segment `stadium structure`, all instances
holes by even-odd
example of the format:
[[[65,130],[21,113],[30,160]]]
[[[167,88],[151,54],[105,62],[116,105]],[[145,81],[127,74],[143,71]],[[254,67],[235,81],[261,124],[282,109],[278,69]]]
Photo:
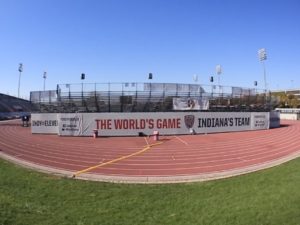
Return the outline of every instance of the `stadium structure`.
[[[42,91],[34,91],[30,93],[30,101],[40,113],[64,113],[87,112],[160,112],[183,111],[253,111],[270,111],[273,107],[275,103],[270,94],[263,90],[255,88],[247,88],[226,86],[214,85],[186,84],[174,83],[147,83],[126,82],[122,83],[100,83],[58,84],[56,90]]]
[[[2,120],[13,119],[22,117],[24,115],[29,115],[31,112],[38,111],[30,101],[3,94],[0,93],[0,120]]]
[[[158,134],[171,135],[209,133],[264,129],[268,129],[275,126],[279,126],[279,116],[271,111],[273,107],[273,102],[271,96],[267,91],[254,88],[228,87],[229,86],[171,83],[145,83],[128,82],[124,83],[97,83],[91,84],[87,83],[75,84],[58,84],[56,90],[31,92],[29,101],[39,110],[32,116],[32,133],[53,133],[62,136],[91,136],[99,133],[103,136],[136,136]],[[270,122],[275,121],[275,125]]]
[[[15,104],[12,108],[19,114],[13,117],[18,118],[31,113],[31,133],[57,134],[61,136],[93,136],[96,132],[104,136],[124,136],[151,135],[155,132],[165,135],[193,134],[263,129],[279,126],[279,114],[272,112],[276,105],[276,98],[272,99],[271,94],[265,90],[253,88],[232,87],[216,85],[185,84],[179,83],[145,83],[127,82],[123,83],[102,83],[58,84],[56,90],[40,91],[31,91],[29,101],[7,96],[1,96],[2,109],[5,102],[10,102],[10,106],[18,101],[19,105]],[[11,118],[13,112],[8,112]]]

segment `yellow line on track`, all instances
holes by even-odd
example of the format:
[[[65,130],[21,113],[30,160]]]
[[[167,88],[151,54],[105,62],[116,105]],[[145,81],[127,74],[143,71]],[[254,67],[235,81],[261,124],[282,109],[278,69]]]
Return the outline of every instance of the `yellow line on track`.
[[[137,152],[124,156],[114,159],[110,161],[93,166],[79,171],[73,174],[73,177],[75,177],[83,173],[85,173],[97,168],[102,167],[106,165],[108,165],[122,160],[135,156],[143,153],[150,149],[151,147],[162,144],[164,142],[157,142],[157,143],[149,145],[143,146],[145,147],[141,150]]]

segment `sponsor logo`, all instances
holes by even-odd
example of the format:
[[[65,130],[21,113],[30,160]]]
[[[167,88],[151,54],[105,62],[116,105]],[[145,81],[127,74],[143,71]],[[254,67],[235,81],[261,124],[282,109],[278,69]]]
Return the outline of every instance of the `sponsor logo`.
[[[192,128],[194,124],[195,118],[195,116],[193,115],[185,115],[184,117],[185,125],[188,129]]]

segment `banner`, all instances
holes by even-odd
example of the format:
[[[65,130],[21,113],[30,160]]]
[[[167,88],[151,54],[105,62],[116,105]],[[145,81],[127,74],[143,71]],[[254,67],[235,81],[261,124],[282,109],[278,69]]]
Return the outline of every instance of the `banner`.
[[[252,112],[251,115],[251,129],[253,130],[268,129],[270,125],[269,112]]]
[[[83,134],[82,130],[82,126],[83,114],[79,113],[71,113],[69,114],[58,114],[59,127],[58,132],[59,130],[58,134],[64,136],[80,136]]]
[[[59,122],[58,124],[57,115],[59,114],[53,113],[48,113],[38,114],[32,113],[31,116],[31,129],[32,133],[49,134],[58,134],[58,128]]]
[[[270,124],[269,116],[269,112],[257,112],[253,113],[247,112],[165,112],[152,113],[77,113],[71,114],[33,114],[32,119],[32,133],[56,133],[63,136],[92,136],[95,129],[98,131],[99,136],[137,136],[141,133],[148,135],[152,135],[154,131],[158,131],[161,135],[174,135],[195,133],[209,133],[226,132],[250,130],[268,129]]]
[[[208,110],[209,108],[209,100],[207,99],[201,98],[183,97],[179,97],[177,98],[173,98],[173,110],[177,110],[181,111],[188,110]]]

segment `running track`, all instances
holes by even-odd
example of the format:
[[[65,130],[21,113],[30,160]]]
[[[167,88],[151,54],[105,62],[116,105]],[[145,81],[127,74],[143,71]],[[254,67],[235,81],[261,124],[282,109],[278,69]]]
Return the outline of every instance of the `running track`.
[[[40,171],[71,177],[103,181],[141,183],[163,183],[197,181],[216,179],[243,174],[274,166],[300,156],[300,121],[281,121],[281,127],[276,129],[245,132],[221,133],[216,134],[200,135],[167,136],[161,137],[158,143],[147,137],[102,137],[95,139],[91,137],[60,137],[56,135],[31,135],[31,129],[27,127],[21,127],[19,121],[0,122],[0,157]]]

